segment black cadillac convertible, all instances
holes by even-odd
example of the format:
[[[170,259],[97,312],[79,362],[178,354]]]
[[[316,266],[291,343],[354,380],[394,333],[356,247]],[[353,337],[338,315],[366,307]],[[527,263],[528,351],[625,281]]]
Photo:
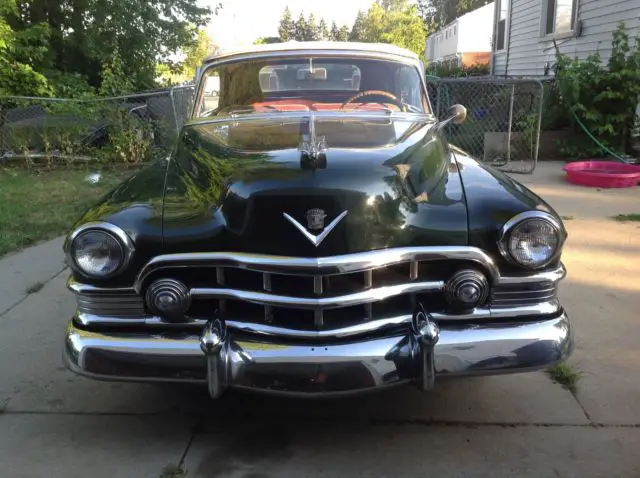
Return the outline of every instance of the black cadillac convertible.
[[[291,42],[220,54],[205,61],[199,78],[193,111],[167,161],[141,170],[88,210],[70,232],[64,247],[71,273],[68,284],[78,304],[65,332],[63,357],[68,369],[92,379],[191,382],[205,384],[214,399],[230,388],[306,396],[342,394],[410,383],[428,391],[440,378],[523,372],[545,368],[570,356],[574,344],[568,318],[557,297],[557,285],[566,276],[560,257],[567,236],[560,217],[546,202],[518,182],[472,158],[448,141],[446,125],[461,124],[467,114],[463,105],[453,107],[448,118],[439,121],[432,115],[422,64],[414,53],[388,45],[329,42]]]

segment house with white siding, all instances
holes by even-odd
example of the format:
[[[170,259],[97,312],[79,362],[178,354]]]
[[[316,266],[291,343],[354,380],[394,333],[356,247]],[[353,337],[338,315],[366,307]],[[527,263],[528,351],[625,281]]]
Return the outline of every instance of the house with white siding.
[[[461,65],[468,66],[479,64],[486,64],[490,63],[492,29],[494,13],[494,3],[492,2],[457,18],[442,28],[427,37],[425,50],[427,63],[433,63],[454,61]]]
[[[640,34],[640,0],[495,0],[491,63],[492,75],[503,76],[543,77],[553,75],[556,60],[555,41],[561,53],[581,59],[598,50],[606,63],[611,53],[612,45],[612,34],[620,22],[624,22],[632,42],[636,35]]]

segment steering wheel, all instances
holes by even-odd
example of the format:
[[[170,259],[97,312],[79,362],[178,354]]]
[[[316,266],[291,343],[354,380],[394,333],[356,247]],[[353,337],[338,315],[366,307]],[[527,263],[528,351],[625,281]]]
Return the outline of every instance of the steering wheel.
[[[341,105],[340,110],[343,110],[347,105],[360,98],[366,96],[379,95],[384,96],[391,99],[401,110],[404,110],[402,103],[396,96],[388,92],[381,90],[366,90],[355,95],[348,99],[346,102]]]

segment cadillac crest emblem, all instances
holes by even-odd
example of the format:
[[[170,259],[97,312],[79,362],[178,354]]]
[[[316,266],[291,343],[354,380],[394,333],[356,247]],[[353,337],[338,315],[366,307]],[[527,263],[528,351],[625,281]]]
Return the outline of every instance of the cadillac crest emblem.
[[[315,231],[324,229],[324,221],[326,217],[325,212],[321,209],[314,208],[306,212],[307,226],[309,230]]]

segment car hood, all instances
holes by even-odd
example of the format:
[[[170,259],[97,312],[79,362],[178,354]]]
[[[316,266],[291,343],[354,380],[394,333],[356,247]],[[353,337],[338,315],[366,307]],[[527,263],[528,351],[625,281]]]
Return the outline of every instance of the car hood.
[[[229,251],[313,257],[342,254],[389,247],[467,244],[467,213],[457,164],[435,122],[424,117],[394,116],[353,117],[337,114],[319,116],[275,116],[193,121],[184,127],[167,171],[163,213],[163,247],[166,252]],[[342,217],[319,245],[313,243],[301,229],[315,235],[341,215]]]

